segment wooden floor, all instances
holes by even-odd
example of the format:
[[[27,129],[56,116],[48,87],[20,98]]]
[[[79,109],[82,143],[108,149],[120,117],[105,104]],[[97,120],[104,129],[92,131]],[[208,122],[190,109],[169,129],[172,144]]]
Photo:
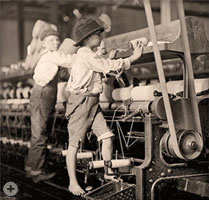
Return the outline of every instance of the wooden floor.
[[[31,179],[25,177],[25,172],[18,169],[5,164],[1,163],[1,190],[3,189],[4,184],[10,181],[16,183],[18,187],[18,192],[15,196],[17,200],[43,200],[41,199],[48,200],[78,200],[83,199],[82,197],[78,197],[74,196],[68,191],[67,187],[58,185],[55,183],[59,181],[60,180],[55,180],[60,178],[55,178],[49,181],[39,182],[41,183],[35,184],[33,183]],[[1,197],[5,196],[2,191],[1,192]]]

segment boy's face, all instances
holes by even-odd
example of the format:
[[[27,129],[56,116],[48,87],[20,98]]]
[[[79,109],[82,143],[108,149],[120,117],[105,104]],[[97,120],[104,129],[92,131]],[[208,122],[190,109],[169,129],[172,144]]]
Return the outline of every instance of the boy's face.
[[[58,48],[60,44],[60,40],[58,36],[54,35],[49,35],[51,36],[48,36],[44,39],[43,44],[43,46],[46,50],[51,51],[56,51]]]
[[[100,46],[101,41],[102,39],[100,31],[96,32],[90,36],[89,35],[88,42],[89,46],[92,47],[96,47]]]

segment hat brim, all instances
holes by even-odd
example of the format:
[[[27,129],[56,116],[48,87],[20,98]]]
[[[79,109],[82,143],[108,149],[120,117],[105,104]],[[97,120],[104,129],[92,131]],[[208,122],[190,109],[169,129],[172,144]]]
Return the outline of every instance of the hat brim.
[[[54,31],[55,32],[50,32],[44,35],[41,39],[42,41],[47,37],[53,35],[60,37],[60,34],[58,32]]]
[[[85,39],[92,34],[98,31],[100,31],[100,33],[104,32],[104,28],[100,26],[101,27],[98,27],[94,29],[93,29],[90,31],[78,41],[73,45],[77,47],[79,46],[80,46],[80,45],[84,39]]]

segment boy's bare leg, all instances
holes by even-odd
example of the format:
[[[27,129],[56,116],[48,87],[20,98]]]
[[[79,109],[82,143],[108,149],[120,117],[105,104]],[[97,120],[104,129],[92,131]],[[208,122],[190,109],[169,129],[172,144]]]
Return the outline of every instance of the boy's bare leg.
[[[103,160],[111,160],[112,158],[113,146],[112,141],[112,137],[108,137],[110,138],[103,139],[102,142],[102,152]],[[114,179],[114,175],[106,175],[105,173],[104,178],[110,180]],[[108,170],[108,174],[109,172],[110,174],[114,172],[109,168]]]
[[[68,152],[66,158],[67,168],[70,180],[69,191],[71,192],[75,195],[81,195],[85,193],[83,189],[80,186],[77,181],[76,172],[76,156],[78,148],[70,146],[69,145]]]
[[[111,160],[112,158],[113,146],[112,141],[112,137],[108,137],[110,138],[103,139],[102,142],[102,152],[103,160]]]

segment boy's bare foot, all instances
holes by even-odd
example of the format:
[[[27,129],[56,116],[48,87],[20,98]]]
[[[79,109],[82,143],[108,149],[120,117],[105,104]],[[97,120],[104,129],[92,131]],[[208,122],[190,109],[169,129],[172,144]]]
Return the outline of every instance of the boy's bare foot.
[[[80,186],[76,184],[73,184],[68,187],[68,188],[70,192],[74,195],[79,196],[85,193],[85,192]]]

